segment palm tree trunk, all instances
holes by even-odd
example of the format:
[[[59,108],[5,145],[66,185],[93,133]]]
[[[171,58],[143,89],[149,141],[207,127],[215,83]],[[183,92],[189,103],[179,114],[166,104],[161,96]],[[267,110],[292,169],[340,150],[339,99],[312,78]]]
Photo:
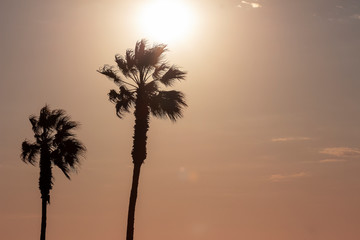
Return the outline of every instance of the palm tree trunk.
[[[132,186],[130,196],[129,206],[128,213],[127,229],[127,233],[126,240],[133,240],[134,228],[135,213],[135,209],[137,197],[138,184],[140,173],[141,164],[134,164],[133,175]]]
[[[48,203],[50,203],[50,191],[52,188],[52,174],[50,156],[48,145],[44,144],[41,149],[40,163],[40,167],[39,188],[41,193],[42,205],[41,231],[40,240],[45,240],[46,228],[47,206]]]
[[[133,172],[133,177],[129,203],[128,215],[127,230],[126,240],[133,240],[134,231],[134,227],[135,209],[137,197],[138,185],[139,181],[140,169],[142,164],[146,158],[147,152],[146,154],[147,133],[149,126],[149,109],[145,98],[146,94],[144,93],[142,88],[138,88],[137,97],[135,105],[135,113],[134,111],[135,120],[132,155],[134,167]]]
[[[42,198],[42,212],[41,227],[41,231],[40,240],[45,240],[46,228],[46,224],[47,208],[47,200],[44,198]]]

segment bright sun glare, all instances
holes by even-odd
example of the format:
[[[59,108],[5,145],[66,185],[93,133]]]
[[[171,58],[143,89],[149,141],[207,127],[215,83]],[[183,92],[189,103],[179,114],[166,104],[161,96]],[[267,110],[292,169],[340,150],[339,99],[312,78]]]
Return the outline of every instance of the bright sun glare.
[[[139,20],[140,27],[145,36],[151,40],[158,41],[165,43],[176,40],[177,41],[187,37],[191,32],[194,21],[194,15],[191,10],[189,6],[183,1],[179,0],[154,0],[143,6],[142,11],[140,11],[140,15]]]

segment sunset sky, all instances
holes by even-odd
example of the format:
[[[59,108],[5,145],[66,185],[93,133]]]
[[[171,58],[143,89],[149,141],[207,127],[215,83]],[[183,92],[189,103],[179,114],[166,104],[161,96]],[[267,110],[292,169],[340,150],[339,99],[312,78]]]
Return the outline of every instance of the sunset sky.
[[[184,92],[189,106],[184,112],[184,117],[174,124],[168,120],[151,118],[148,136],[148,156],[142,168],[135,221],[135,240],[360,240],[360,0],[168,0],[166,4],[153,0],[71,0],[53,1],[2,0],[0,4],[0,209],[0,240],[38,240],[40,235],[41,201],[38,186],[39,168],[20,161],[21,141],[34,139],[28,115],[37,114],[46,103],[53,109],[61,108],[82,125],[76,134],[88,150],[79,170],[69,182],[59,169],[54,168],[55,179],[48,211],[47,240],[112,240],[125,239],[126,223],[132,172],[131,153],[134,118],[130,113],[122,120],[116,117],[114,105],[108,101],[107,92],[117,86],[95,71],[105,64],[115,65],[114,54],[123,54],[140,39],[147,38],[151,47],[155,43],[167,43],[169,51],[165,54],[169,63],[175,64],[188,73],[185,81],[175,84],[174,88]]]

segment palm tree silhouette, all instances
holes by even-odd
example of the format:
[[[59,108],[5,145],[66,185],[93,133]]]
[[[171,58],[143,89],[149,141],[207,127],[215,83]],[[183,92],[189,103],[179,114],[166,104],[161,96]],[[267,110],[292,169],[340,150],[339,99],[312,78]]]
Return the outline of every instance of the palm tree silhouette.
[[[168,65],[163,59],[163,54],[167,51],[166,45],[162,44],[156,45],[151,48],[147,47],[147,43],[144,39],[137,42],[134,50],[131,49],[127,50],[125,56],[115,55],[115,61],[121,73],[128,81],[118,75],[118,71],[111,66],[107,65],[101,68],[98,72],[112,79],[119,88],[119,91],[111,90],[108,94],[110,102],[115,103],[116,113],[119,118],[122,118],[123,114],[130,112],[131,107],[134,107],[135,120],[133,141],[132,156],[134,166],[128,213],[127,230],[126,240],[133,240],[135,207],[136,203],[139,178],[141,166],[146,158],[146,154],[147,132],[149,128],[149,121],[150,113],[156,117],[164,118],[168,117],[170,120],[175,121],[182,116],[182,109],[187,106],[183,93],[174,90],[170,91],[166,91],[160,90],[160,84],[167,86],[172,86],[176,80],[183,80],[186,74],[177,67]]]
[[[29,117],[34,134],[35,142],[31,143],[26,140],[22,143],[22,148],[21,159],[26,163],[34,165],[39,155],[40,176],[39,181],[39,188],[41,193],[42,203],[42,208],[41,231],[40,240],[45,240],[46,226],[47,204],[50,204],[50,191],[53,185],[52,166],[54,165],[60,168],[67,178],[70,179],[69,175],[71,170],[75,170],[79,164],[79,158],[85,151],[85,147],[76,137],[72,130],[78,127],[78,123],[70,120],[70,118],[66,115],[64,110],[50,110],[47,105],[41,109],[39,118],[33,115]]]

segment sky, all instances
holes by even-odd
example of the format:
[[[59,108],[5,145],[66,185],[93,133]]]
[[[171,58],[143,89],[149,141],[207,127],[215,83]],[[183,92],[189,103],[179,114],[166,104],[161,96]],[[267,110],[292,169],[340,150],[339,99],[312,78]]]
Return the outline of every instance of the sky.
[[[154,16],[156,28],[150,32],[145,12],[157,3],[151,0],[55,1],[4,0],[0,4],[0,124],[0,238],[5,240],[38,239],[40,234],[41,202],[38,186],[39,168],[20,161],[21,141],[33,138],[28,116],[38,113],[46,103],[52,108],[65,109],[72,119],[82,123],[76,135],[88,148],[80,169],[69,182],[59,169],[54,169],[55,180],[48,212],[47,238],[53,240],[69,240],[124,239],[132,172],[131,153],[134,118],[130,113],[122,120],[116,117],[114,106],[108,101],[107,92],[117,86],[95,71],[105,64],[114,64],[114,54],[123,54],[140,39],[147,38],[150,44],[164,43],[168,44],[167,61],[188,72],[186,80],[173,87],[184,92],[189,106],[184,112],[184,117],[175,123],[168,120],[151,118],[148,136],[148,156],[142,168],[135,221],[135,239],[212,240],[228,239],[267,240],[360,240],[360,93],[360,2],[356,0],[247,0],[176,0],[185,10],[183,15],[165,14],[168,19],[185,19],[174,23]],[[181,23],[188,24],[180,30]]]

